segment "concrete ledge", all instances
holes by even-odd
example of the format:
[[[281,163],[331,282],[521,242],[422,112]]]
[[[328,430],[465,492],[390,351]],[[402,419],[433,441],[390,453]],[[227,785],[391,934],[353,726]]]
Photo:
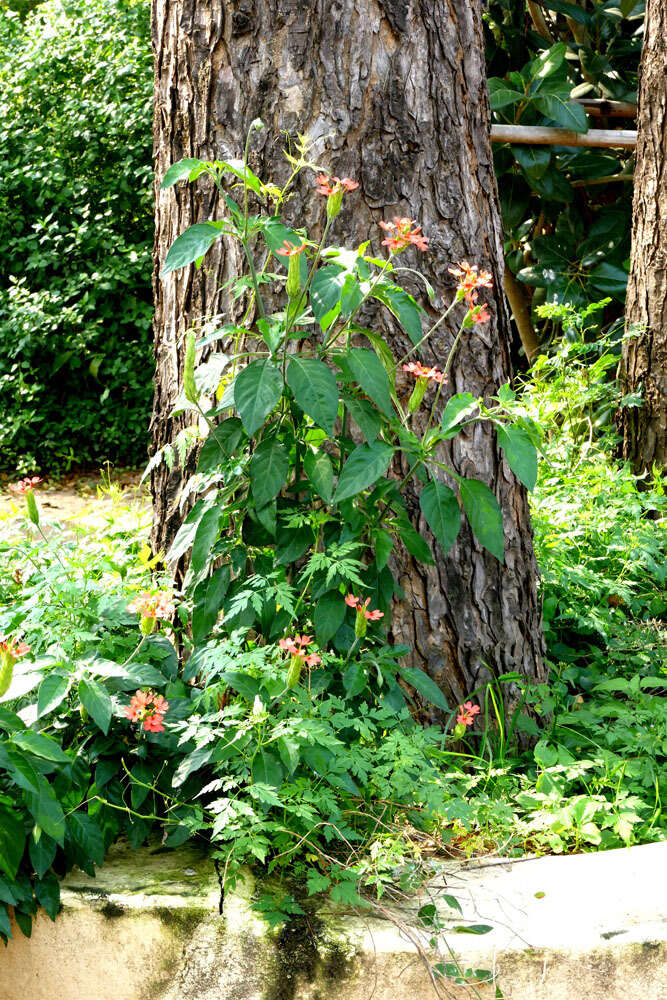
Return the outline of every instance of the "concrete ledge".
[[[415,912],[425,903],[434,901],[444,922],[452,926],[464,922],[443,901],[443,892],[457,897],[468,921],[493,925],[494,931],[481,937],[452,932],[446,937],[462,966],[493,969],[507,1000],[667,1000],[667,845],[659,844],[602,853],[491,864],[447,865],[445,884],[440,877],[427,894],[392,909],[393,921],[330,909],[310,913],[277,932],[271,932],[250,905],[258,889],[250,876],[242,887],[225,898],[223,916],[219,914],[220,890],[214,867],[205,857],[188,848],[172,852],[131,851],[116,847],[95,880],[75,871],[63,883],[63,910],[54,924],[40,913],[29,941],[18,932],[0,958],[0,1000],[371,1000],[426,1000],[435,994],[426,968],[415,950],[415,933],[428,951],[427,936],[415,931]],[[459,998],[475,996],[470,986],[455,986],[447,981],[441,985],[441,996]],[[478,995],[486,1000],[495,996],[495,987],[478,986]]]

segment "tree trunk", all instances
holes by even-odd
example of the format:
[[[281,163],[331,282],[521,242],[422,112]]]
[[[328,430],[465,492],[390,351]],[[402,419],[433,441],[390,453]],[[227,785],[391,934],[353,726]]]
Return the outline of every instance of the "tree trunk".
[[[450,389],[489,397],[510,380],[510,324],[503,293],[502,233],[492,163],[479,0],[237,0],[154,0],[153,31],[156,60],[155,135],[157,180],[172,162],[184,156],[212,158],[241,154],[249,124],[259,116],[266,127],[253,141],[252,168],[264,178],[284,178],[289,170],[282,154],[286,134],[304,133],[317,142],[312,154],[329,172],[358,179],[361,189],[346,198],[331,239],[354,246],[371,237],[379,250],[378,221],[400,213],[420,220],[431,249],[416,261],[434,287],[438,307],[450,301],[456,284],[447,267],[464,259],[493,271],[495,290],[489,294],[493,320],[470,331],[456,354]],[[414,522],[432,545],[435,566],[419,566],[406,555],[395,569],[405,595],[393,614],[393,638],[413,646],[414,662],[430,673],[454,705],[490,675],[516,671],[534,680],[544,680],[541,621],[527,495],[502,458],[492,428],[481,424],[454,439],[445,455],[460,474],[481,479],[496,492],[505,519],[505,565],[478,546],[466,524],[449,556],[443,558],[418,513],[417,494],[407,496]],[[239,265],[227,246],[222,246],[203,274],[190,269],[156,282],[156,398],[152,437],[156,448],[173,435],[176,424],[165,417],[176,394],[182,353],[178,341],[189,324],[212,306],[216,286]],[[171,242],[184,227],[215,212],[211,191],[181,185],[157,195],[156,269]],[[179,519],[173,511],[179,477],[156,471],[152,482],[156,500],[155,545],[165,548]],[[290,221],[306,225],[312,237],[322,230],[325,200],[313,195],[313,173],[306,172],[285,209]],[[440,329],[427,344],[426,362],[443,362],[455,334],[454,324]],[[384,314],[374,316],[398,358],[411,346]]]
[[[644,473],[655,464],[663,469],[667,458],[667,6],[663,0],[648,0],[645,33],[640,72],[638,125],[633,212],[631,265],[626,312],[626,334],[620,371],[623,395],[641,393],[640,405],[622,406],[619,412],[619,423],[623,436],[623,457],[629,460],[638,474]]]

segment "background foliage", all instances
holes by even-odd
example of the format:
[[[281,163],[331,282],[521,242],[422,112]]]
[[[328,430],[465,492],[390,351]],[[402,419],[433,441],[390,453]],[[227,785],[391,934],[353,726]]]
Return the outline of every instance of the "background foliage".
[[[51,0],[21,19],[13,10],[0,11],[0,297],[0,452],[3,466],[24,471],[114,460],[141,461],[145,454],[150,396],[151,251],[152,229],[151,103],[152,81],[148,7],[142,0]]]

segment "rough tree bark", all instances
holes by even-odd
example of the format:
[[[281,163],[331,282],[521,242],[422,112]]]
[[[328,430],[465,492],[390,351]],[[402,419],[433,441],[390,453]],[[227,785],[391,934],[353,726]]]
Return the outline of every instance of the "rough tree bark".
[[[471,331],[454,358],[450,390],[489,396],[510,379],[509,320],[503,293],[502,233],[492,164],[479,0],[153,0],[153,35],[156,61],[155,146],[157,179],[183,155],[210,158],[241,154],[249,122],[260,116],[266,127],[253,142],[251,165],[262,176],[283,178],[289,169],[283,159],[284,133],[304,133],[317,142],[313,155],[333,173],[358,179],[361,189],[346,199],[332,238],[355,245],[372,236],[379,250],[379,220],[398,214],[419,218],[430,241],[430,252],[418,259],[441,304],[449,302],[455,283],[447,268],[463,258],[492,270],[496,289],[491,294],[492,321]],[[406,556],[396,569],[406,598],[394,611],[394,638],[414,647],[414,662],[429,672],[454,704],[490,675],[515,670],[534,679],[544,679],[538,581],[526,494],[503,460],[491,428],[481,425],[455,439],[447,456],[459,473],[484,480],[497,494],[505,519],[505,565],[480,548],[466,525],[450,554],[443,559],[419,515],[416,495],[409,498],[414,521],[433,546],[435,566],[418,566]],[[170,439],[178,424],[165,416],[177,391],[183,331],[203,312],[225,305],[215,301],[216,288],[240,263],[229,246],[219,245],[218,254],[201,274],[191,268],[156,283],[156,396],[152,429],[155,448]],[[181,185],[157,195],[156,268],[177,233],[215,210],[212,192]],[[163,470],[154,473],[155,547],[165,548],[179,519],[173,505],[180,478]],[[285,210],[288,218],[321,233],[325,200],[313,196],[311,173],[297,187]],[[444,359],[455,332],[450,326],[431,340],[426,356],[431,363]],[[410,345],[383,315],[377,316],[398,358]]]
[[[623,457],[629,460],[638,475],[651,469],[654,463],[663,469],[667,460],[667,6],[663,0],[648,0],[640,73],[639,103],[633,213],[631,267],[626,310],[626,333],[630,335],[624,342],[620,374],[623,394],[642,392],[643,405],[620,407],[619,423],[623,436]]]

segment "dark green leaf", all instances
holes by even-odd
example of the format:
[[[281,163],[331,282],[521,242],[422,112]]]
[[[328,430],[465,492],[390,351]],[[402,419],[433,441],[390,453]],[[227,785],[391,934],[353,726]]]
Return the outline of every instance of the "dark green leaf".
[[[541,92],[532,97],[532,102],[540,112],[553,120],[560,126],[566,129],[580,133],[588,132],[588,123],[586,113],[583,107],[563,98],[557,94]]]
[[[35,883],[35,894],[38,902],[44,909],[51,920],[55,920],[60,908],[60,891],[58,879],[52,872],[47,872],[43,878]]]
[[[461,497],[467,516],[477,540],[501,562],[504,562],[504,542],[502,513],[496,497],[486,485],[477,479],[463,479],[460,485]]]
[[[422,311],[413,297],[403,289],[397,286],[382,282],[373,286],[372,296],[384,303],[398,320],[415,346],[421,339],[423,332],[421,319]]]
[[[463,422],[473,416],[478,412],[478,405],[474,396],[469,392],[454,394],[447,402],[441,418],[441,432],[448,437],[454,436],[452,432],[456,433],[455,429]]]
[[[192,620],[193,641],[197,644],[203,642],[215,624],[230,582],[230,566],[225,564],[214,571],[209,578],[199,583],[194,592],[194,604]]]
[[[348,698],[354,698],[364,690],[368,682],[367,674],[362,664],[358,662],[353,662],[348,666],[343,675],[343,683]]]
[[[24,850],[26,837],[23,822],[17,814],[4,806],[0,805],[0,869],[4,871],[11,881],[16,877]]]
[[[161,189],[166,189],[172,186],[181,180],[189,177],[193,170],[205,162],[198,159],[184,158],[171,165],[167,170],[160,186]]]
[[[325,451],[321,450],[316,452],[307,451],[304,460],[304,468],[307,476],[315,491],[327,504],[331,503],[333,492],[333,469],[329,455]]]
[[[40,787],[38,794],[26,793],[26,803],[35,821],[40,828],[57,842],[62,845],[64,839],[66,826],[64,813],[60,804],[56,798],[53,790],[47,779],[40,775],[39,780]]]
[[[54,761],[60,763],[70,764],[71,760],[55,740],[30,730],[26,730],[12,736],[12,740],[15,744],[32,753],[47,760]]]
[[[253,783],[259,783],[267,785],[277,790],[282,784],[285,772],[282,763],[278,757],[266,750],[261,750],[255,758],[252,768],[252,779]]]
[[[345,405],[351,416],[358,425],[364,436],[369,443],[375,440],[379,435],[381,428],[381,418],[378,412],[368,400],[353,398],[355,397],[345,396]]]
[[[34,841],[34,836],[31,836],[29,842],[29,854],[31,862],[36,873],[41,878],[50,867],[54,860],[56,855],[57,847],[56,841],[42,831],[39,841]]]
[[[537,479],[538,464],[536,448],[528,433],[522,428],[515,425],[508,424],[497,428],[498,441],[504,452],[505,457],[512,470],[522,483],[530,490],[534,489]]]
[[[197,223],[187,229],[174,241],[167,254],[161,273],[161,278],[200,259],[209,250],[213,243],[223,235],[221,228],[209,222]]]
[[[381,441],[375,441],[370,444],[366,443],[358,446],[350,455],[340,475],[334,497],[336,503],[356,495],[376,482],[386,471],[394,453],[394,448]]]
[[[346,276],[344,269],[337,265],[330,265],[321,268],[317,271],[312,281],[310,289],[310,299],[313,313],[324,330],[328,329],[331,324],[331,319],[330,315],[335,306],[339,304]]]
[[[293,356],[289,361],[286,379],[297,403],[305,413],[313,419],[328,435],[332,435],[337,415],[339,395],[336,380],[330,368],[320,360]]]
[[[69,687],[68,679],[56,673],[52,673],[45,677],[40,686],[38,694],[38,718],[54,710],[62,702],[66,695]]]
[[[401,669],[401,674],[405,681],[427,700],[438,707],[445,712],[449,711],[449,706],[442,692],[435,682],[422,669],[411,667],[405,667]]]
[[[112,713],[112,705],[110,695],[104,686],[92,678],[80,680],[79,687],[79,695],[81,702],[91,717],[102,731],[107,734],[109,729]]]
[[[190,569],[193,577],[197,578],[205,568],[209,562],[211,551],[219,533],[220,509],[215,505],[204,513],[197,527],[193,541]]]
[[[389,381],[384,366],[374,351],[367,349],[357,348],[348,352],[343,359],[357,382],[362,389],[385,415],[391,417],[394,413],[392,406]]]
[[[261,441],[257,446],[249,464],[249,472],[252,491],[256,506],[260,509],[276,497],[285,482],[289,469],[289,460],[288,455],[282,443],[274,438],[270,438]]]
[[[283,379],[279,368],[266,359],[258,359],[242,369],[236,378],[234,386],[234,400],[241,417],[246,432],[251,436],[260,428],[271,411],[277,406],[283,391]]]
[[[331,640],[340,627],[345,617],[346,607],[343,597],[339,592],[334,590],[326,593],[318,599],[313,612],[313,622],[318,643],[323,647]]]
[[[430,528],[445,554],[447,553],[455,541],[460,529],[460,509],[456,496],[450,488],[434,479],[420,493],[420,504],[421,510]]]

